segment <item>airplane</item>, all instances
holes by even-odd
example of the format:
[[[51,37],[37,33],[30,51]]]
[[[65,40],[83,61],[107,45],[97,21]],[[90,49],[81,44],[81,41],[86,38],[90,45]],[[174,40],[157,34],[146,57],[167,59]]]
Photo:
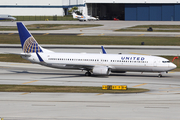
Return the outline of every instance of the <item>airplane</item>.
[[[91,21],[100,20],[97,18],[85,15],[77,15],[74,11],[73,14],[72,14],[74,19],[78,19],[80,21]]]
[[[16,20],[16,18],[11,16],[11,15],[4,14],[0,14],[0,20],[12,20],[12,21]]]
[[[22,22],[17,22],[17,26],[21,43],[23,53],[18,54],[16,55],[20,55],[23,58],[33,63],[34,63],[49,67],[61,69],[71,69],[82,70],[86,71],[85,75],[88,76],[94,75],[101,76],[107,76],[111,74],[112,73],[124,73],[129,71],[136,72],[156,72],[158,73],[158,77],[162,77],[162,74],[167,73],[172,70],[176,68],[176,65],[169,61],[169,60],[162,57],[152,56],[143,55],[125,54],[107,54],[103,46],[102,48],[102,52],[104,52],[100,54],[78,53],[57,53],[41,47]]]

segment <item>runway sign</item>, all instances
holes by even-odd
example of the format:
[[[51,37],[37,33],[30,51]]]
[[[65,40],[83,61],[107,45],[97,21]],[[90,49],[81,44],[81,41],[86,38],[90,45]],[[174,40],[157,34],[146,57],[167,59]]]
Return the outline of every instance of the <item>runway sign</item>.
[[[127,85],[102,85],[102,89],[105,90],[127,90]]]

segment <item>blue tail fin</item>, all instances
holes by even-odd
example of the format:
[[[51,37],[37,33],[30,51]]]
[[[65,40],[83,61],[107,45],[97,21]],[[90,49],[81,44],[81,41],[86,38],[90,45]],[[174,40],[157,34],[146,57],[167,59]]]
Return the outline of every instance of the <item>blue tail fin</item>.
[[[27,29],[22,22],[17,22],[17,26],[18,30],[21,43],[23,52],[26,53],[30,53],[43,52],[41,47],[39,46],[37,42],[31,34]]]
[[[107,54],[103,46],[101,46],[103,54]]]

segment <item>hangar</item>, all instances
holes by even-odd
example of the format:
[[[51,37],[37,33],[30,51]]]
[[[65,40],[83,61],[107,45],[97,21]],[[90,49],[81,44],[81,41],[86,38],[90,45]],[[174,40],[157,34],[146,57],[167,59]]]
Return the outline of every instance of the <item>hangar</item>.
[[[130,21],[179,21],[180,19],[180,13],[179,15],[180,7],[180,0],[38,0],[40,1],[34,0],[28,1],[22,0],[18,0],[14,1],[10,0],[1,0],[0,3],[0,14],[9,14],[17,16],[21,16],[42,15],[49,15],[51,16],[56,15],[61,16],[69,14],[67,13],[68,9],[74,6],[81,7],[80,9],[82,13],[92,16],[96,17],[98,16],[100,20],[112,20],[116,18],[120,20]]]
[[[87,7],[87,11],[88,15],[95,16],[100,16],[98,17],[102,20],[104,19],[108,20],[112,20],[113,18],[117,18],[117,19],[129,21],[129,20],[140,21],[178,21],[180,20],[180,16],[179,11],[180,13],[180,7],[179,0],[162,0],[164,1],[158,0],[113,0],[97,0],[99,1],[91,0],[86,0],[85,6]]]
[[[114,18],[116,18],[120,20],[126,20],[145,21],[179,21],[180,19],[180,13],[179,15],[180,9],[180,4],[123,4],[117,3],[119,4],[87,4],[88,8],[88,14],[94,16],[100,16],[98,17],[102,20],[111,20]]]

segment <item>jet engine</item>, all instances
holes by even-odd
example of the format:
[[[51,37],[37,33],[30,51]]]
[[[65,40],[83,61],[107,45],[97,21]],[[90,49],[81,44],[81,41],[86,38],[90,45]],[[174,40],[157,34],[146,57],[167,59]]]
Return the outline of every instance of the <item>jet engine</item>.
[[[96,75],[109,75],[111,71],[110,70],[108,67],[104,66],[96,66],[98,67],[94,67],[93,70],[93,74]]]

